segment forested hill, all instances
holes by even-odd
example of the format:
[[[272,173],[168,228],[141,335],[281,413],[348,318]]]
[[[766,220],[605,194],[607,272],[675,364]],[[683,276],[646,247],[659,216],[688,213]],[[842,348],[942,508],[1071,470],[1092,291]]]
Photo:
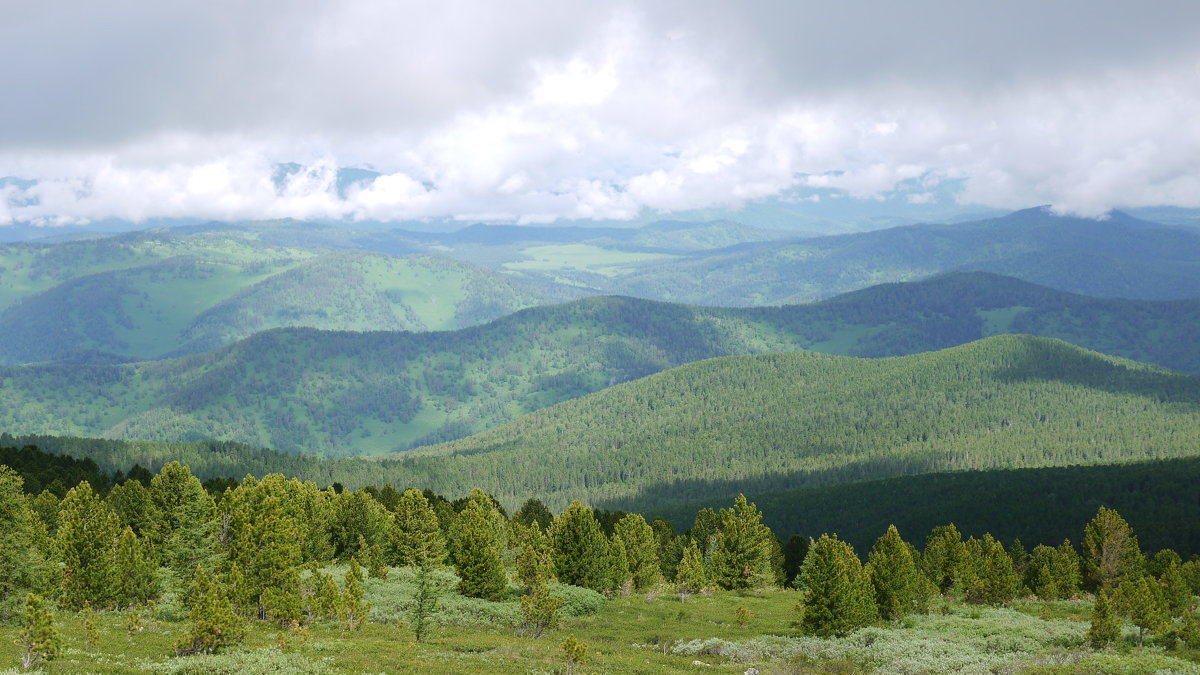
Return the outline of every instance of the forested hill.
[[[861,356],[882,356],[934,350],[1005,332],[1028,332],[1057,337],[1104,352],[1151,361],[1192,372],[1200,371],[1200,344],[1193,337],[1200,326],[1200,301],[1167,302],[1100,300],[1071,295],[991,274],[951,274],[923,282],[885,285],[811,305],[748,309],[710,309],[607,296],[526,310],[483,326],[443,333],[359,333],[282,330],[265,332],[229,347],[176,360],[108,366],[45,365],[0,369],[0,428],[19,434],[55,434],[171,441],[230,440],[287,451],[330,455],[373,454],[457,438],[498,426],[528,412],[688,362],[720,356],[804,349]]]
[[[577,497],[604,505],[661,504],[749,492],[802,488],[937,471],[1059,465],[1193,455],[1200,451],[1200,379],[1090,352],[1059,341],[1028,336],[999,336],[938,352],[875,360],[802,353],[730,357],[691,364],[528,415],[504,427],[381,463],[385,473],[450,494],[478,485],[509,501],[532,493],[557,506]]]
[[[1046,207],[1019,211],[1000,218],[950,225],[914,225],[863,233],[804,239],[788,243],[748,244],[638,268],[629,275],[614,279],[610,288],[619,293],[709,305],[732,306],[790,303],[814,300],[884,282],[907,281],[947,271],[989,271],[1064,290],[1093,296],[1150,299],[1178,299],[1200,297],[1200,233],[1193,229],[1158,225],[1116,211],[1103,221],[1053,215]]]

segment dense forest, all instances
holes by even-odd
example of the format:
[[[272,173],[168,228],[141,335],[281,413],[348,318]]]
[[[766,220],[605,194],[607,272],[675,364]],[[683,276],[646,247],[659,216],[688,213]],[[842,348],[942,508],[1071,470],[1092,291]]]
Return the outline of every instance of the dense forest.
[[[19,433],[86,435],[168,441],[230,440],[287,451],[331,456],[380,453],[464,437],[502,424],[528,412],[685,363],[720,356],[810,349],[823,352],[878,357],[941,349],[1001,332],[1033,332],[1110,353],[1195,372],[1200,366],[1200,344],[1189,337],[1200,322],[1200,303],[1100,300],[1075,296],[990,274],[952,274],[919,283],[883,285],[812,305],[743,309],[710,309],[624,298],[595,298],[519,312],[483,326],[435,334],[321,332],[303,329],[270,331],[216,351],[175,360],[123,365],[45,365],[0,369],[0,424]]]

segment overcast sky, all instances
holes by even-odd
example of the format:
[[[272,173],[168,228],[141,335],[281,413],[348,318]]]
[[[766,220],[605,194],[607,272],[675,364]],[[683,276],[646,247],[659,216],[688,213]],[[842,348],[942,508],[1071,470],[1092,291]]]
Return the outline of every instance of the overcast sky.
[[[389,220],[449,217],[471,220],[625,219],[643,212],[734,206],[771,196],[820,193],[878,200],[904,184],[906,199],[919,204],[952,183],[959,202],[1009,209],[1049,203],[1061,210],[1093,216],[1118,205],[1200,206],[1200,1],[1142,2],[1099,0],[728,2],[427,2],[263,0],[186,2],[0,0],[0,56],[5,84],[0,114],[0,175],[38,181],[0,185],[0,222],[78,223],[91,219],[191,217],[229,220],[284,217]],[[334,184],[338,167],[370,168],[384,175],[339,193]],[[288,161],[307,167],[277,182],[277,166]]]

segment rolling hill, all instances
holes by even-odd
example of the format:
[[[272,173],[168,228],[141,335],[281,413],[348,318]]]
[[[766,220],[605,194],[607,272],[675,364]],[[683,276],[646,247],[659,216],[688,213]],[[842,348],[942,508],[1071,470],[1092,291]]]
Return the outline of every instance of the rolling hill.
[[[1103,221],[1053,215],[1047,208],[1021,210],[1000,218],[949,225],[914,225],[862,233],[762,244],[747,244],[640,267],[602,287],[606,290],[634,296],[717,306],[743,306],[781,304],[810,301],[880,283],[912,280],[950,271],[985,271],[1011,276],[1049,287],[1092,296],[1143,299],[1179,299],[1200,297],[1200,232],[1190,228],[1157,225],[1116,211]]]
[[[297,326],[347,330],[444,330],[476,324],[526,307],[571,296],[545,288],[526,285],[494,272],[442,256],[418,255],[398,257],[372,252],[275,245],[249,237],[204,231],[182,236],[162,230],[47,244],[29,243],[0,246],[0,320],[6,327],[6,338],[0,342],[0,363],[13,364],[46,361],[101,363],[153,359],[211,349],[272,327]]]
[[[46,433],[171,441],[231,440],[288,451],[332,456],[381,453],[462,437],[504,424],[528,412],[693,361],[728,355],[809,350],[856,356],[889,356],[941,349],[999,333],[1025,332],[1060,338],[1089,348],[1200,373],[1200,345],[1193,338],[1200,323],[1200,301],[1149,302],[1085,298],[986,273],[959,273],[920,282],[882,285],[815,304],[773,308],[713,309],[615,297],[588,298],[559,305],[527,309],[485,325],[450,332],[325,332],[306,329],[275,329],[214,351],[166,361],[110,365],[39,365],[0,369],[0,427],[15,433]]]

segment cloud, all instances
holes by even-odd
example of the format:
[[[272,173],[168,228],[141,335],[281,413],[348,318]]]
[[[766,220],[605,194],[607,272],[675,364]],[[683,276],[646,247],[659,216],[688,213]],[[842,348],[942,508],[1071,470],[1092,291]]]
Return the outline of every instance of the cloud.
[[[630,219],[645,209],[672,211],[741,204],[802,187],[833,189],[856,199],[881,199],[915,180],[926,184],[906,200],[932,200],[940,181],[961,182],[960,202],[1005,207],[1050,203],[1065,211],[1095,215],[1117,205],[1200,205],[1200,83],[1200,3],[1162,2],[1151,11],[1114,1],[972,3],[914,2],[593,3],[589,2],[312,2],[49,3],[15,0],[0,28],[0,55],[19,104],[0,107],[0,174],[37,180],[33,187],[6,184],[0,194],[0,220],[71,224],[101,218],[195,217],[227,220],[280,217],[385,220],[447,217],[545,223],[562,218]],[[347,166],[370,168],[382,175],[338,192],[337,170]],[[277,186],[277,166],[288,161],[304,166]]]

